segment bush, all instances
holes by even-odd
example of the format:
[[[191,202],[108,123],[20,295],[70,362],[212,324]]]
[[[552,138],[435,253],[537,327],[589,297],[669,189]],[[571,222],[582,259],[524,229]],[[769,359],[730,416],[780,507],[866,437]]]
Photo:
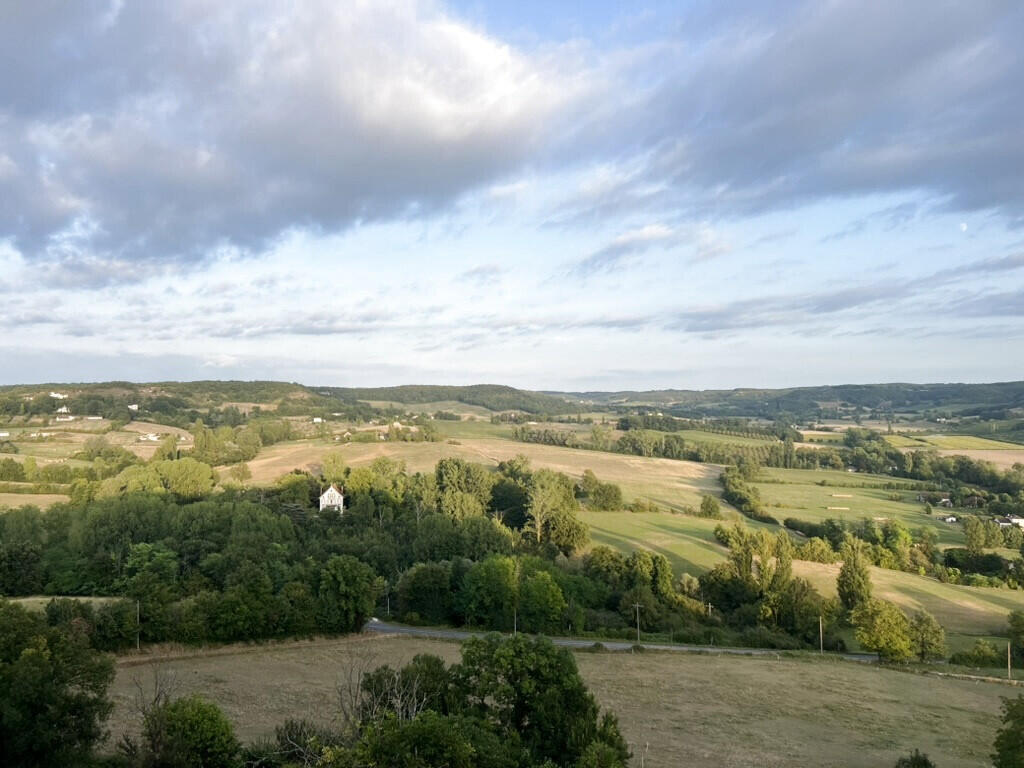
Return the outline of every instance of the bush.
[[[973,667],[991,667],[998,666],[1001,662],[1001,656],[993,644],[983,639],[978,639],[970,650],[955,652],[950,658],[950,663],[955,665]]]
[[[194,695],[167,703],[150,712],[144,719],[144,735],[155,764],[169,768],[192,768],[199,765],[203,768],[235,768],[239,765],[240,745],[234,734],[233,727],[218,706]]]

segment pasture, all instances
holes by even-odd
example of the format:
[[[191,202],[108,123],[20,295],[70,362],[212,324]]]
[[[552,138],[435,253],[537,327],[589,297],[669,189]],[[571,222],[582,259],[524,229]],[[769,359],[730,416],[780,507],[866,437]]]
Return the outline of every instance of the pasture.
[[[714,520],[678,514],[584,511],[582,518],[590,528],[592,545],[604,545],[626,553],[643,548],[665,556],[670,562],[676,575],[686,572],[697,576],[725,559],[727,551],[714,537],[713,530],[719,524],[731,525],[730,521]],[[768,528],[772,527],[742,518],[749,527]],[[741,519],[737,512],[724,510],[724,515],[734,520]]]
[[[640,765],[639,753],[646,745],[645,766],[758,766],[874,768],[893,764],[897,758],[918,747],[944,768],[985,765],[999,721],[1000,698],[1016,692],[1003,686],[904,673],[865,664],[804,655],[797,657],[734,657],[648,652],[643,654],[578,652],[576,658],[581,674],[600,705],[618,713],[623,734],[634,750],[633,765]],[[337,709],[337,687],[352,666],[401,665],[419,653],[431,653],[453,663],[459,659],[458,643],[404,637],[353,636],[348,638],[229,647],[160,658],[121,657],[111,692],[115,707],[111,722],[110,750],[122,734],[138,732],[137,686],[151,687],[155,669],[173,683],[175,696],[199,693],[220,704],[244,741],[273,735],[273,728],[289,717],[303,717],[329,725]]]
[[[922,609],[932,613],[948,632],[967,636],[1005,636],[1007,616],[1011,610],[1024,610],[1024,591],[976,587],[948,584],[914,574],[871,567],[871,576],[874,596],[896,603],[907,613]],[[840,564],[825,564],[794,560],[793,567],[794,574],[808,579],[823,596],[836,596],[836,581]]]
[[[999,450],[1024,451],[1024,447],[1020,444],[978,436],[968,435],[938,434],[904,435],[886,435],[885,439],[892,445],[899,448],[938,449],[942,451],[995,451]]]
[[[772,482],[755,482],[768,511],[781,522],[788,517],[818,523],[830,518],[854,523],[866,517],[881,522],[885,519],[899,520],[912,530],[923,526],[936,531],[940,547],[963,546],[964,540],[961,526],[942,522],[937,514],[930,516],[924,513],[925,505],[916,501],[917,492],[907,488],[905,482],[896,481],[897,489],[862,487],[868,485],[892,484],[893,478],[856,473],[772,469],[763,471],[763,476]],[[819,480],[825,480],[828,485],[819,485]]]
[[[1001,449],[997,450],[940,450],[939,455],[946,456],[962,455],[973,459],[991,462],[997,467],[1004,470],[1013,468],[1017,464],[1024,464],[1024,447],[1016,450]]]
[[[492,466],[520,454],[528,456],[534,468],[550,468],[579,478],[585,469],[591,469],[603,481],[619,484],[628,500],[643,498],[669,508],[699,504],[702,494],[721,492],[717,479],[722,468],[712,465],[517,442],[494,438],[463,438],[456,442],[417,443],[387,442],[342,444],[324,440],[294,441],[268,447],[249,463],[253,484],[268,484],[295,468],[305,468],[318,464],[327,452],[339,452],[349,466],[362,466],[382,457],[404,462],[410,472],[431,472],[438,460],[445,457],[456,457]]]
[[[69,496],[62,494],[54,494],[0,493],[0,510],[7,508],[12,508],[30,505],[45,509],[57,503],[65,502],[69,501]]]

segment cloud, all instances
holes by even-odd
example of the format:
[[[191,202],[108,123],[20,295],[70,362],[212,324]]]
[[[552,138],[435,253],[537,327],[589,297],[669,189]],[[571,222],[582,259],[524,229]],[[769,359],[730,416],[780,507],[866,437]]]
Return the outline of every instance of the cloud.
[[[485,264],[467,270],[460,274],[456,279],[460,281],[482,286],[494,285],[498,283],[505,270],[494,264]]]
[[[637,198],[644,209],[684,211],[688,216],[717,218],[788,209],[807,203],[861,195],[896,193],[920,195],[943,207],[960,211],[993,210],[1011,224],[1024,224],[1024,188],[1019,181],[1024,162],[1024,102],[1014,96],[1024,76],[1024,57],[1019,56],[1019,40],[1024,31],[1024,8],[1010,0],[981,0],[975,3],[921,0],[893,4],[866,4],[852,0],[795,0],[773,4],[768,14],[761,3],[699,3],[683,16],[678,38],[648,49],[659,83],[652,89],[649,69],[640,69],[622,97],[634,119],[604,131],[608,161],[631,170],[629,188],[612,190],[608,196],[577,200],[576,215]]]
[[[408,0],[340,4],[319,0],[286,9],[272,2],[76,4],[74,9],[46,0],[13,7],[0,32],[0,45],[10,63],[0,74],[0,230],[27,259],[72,262],[85,257],[150,262],[201,260],[217,249],[258,250],[295,227],[333,233],[359,222],[419,215],[443,208],[469,190],[496,182],[547,145],[549,126],[591,89],[586,75],[567,65],[556,48],[528,55],[462,23],[431,2]]]
[[[873,225],[880,224],[884,230],[889,231],[910,223],[917,216],[919,207],[916,203],[908,202],[885,208],[855,220],[843,229],[821,238],[822,243],[845,239],[860,234]]]
[[[647,251],[653,247],[670,244],[676,240],[678,236],[673,230],[661,224],[650,224],[626,232],[614,238],[611,242],[595,251],[575,264],[572,270],[576,275],[586,277],[599,273],[608,273],[621,268],[627,258]]]

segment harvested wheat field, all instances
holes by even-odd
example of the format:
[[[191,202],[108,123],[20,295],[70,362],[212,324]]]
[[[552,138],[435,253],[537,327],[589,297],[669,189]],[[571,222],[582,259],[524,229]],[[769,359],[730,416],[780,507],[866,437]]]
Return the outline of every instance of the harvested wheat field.
[[[601,705],[618,712],[624,734],[636,752],[648,744],[644,766],[751,766],[876,768],[893,764],[898,756],[918,747],[944,768],[985,766],[998,723],[999,698],[1017,691],[999,684],[969,682],[901,672],[860,663],[815,658],[732,657],[728,656],[648,653],[578,653],[576,657],[583,676]],[[217,702],[233,721],[244,741],[272,735],[273,727],[291,716],[329,722],[335,709],[336,687],[353,665],[401,664],[419,653],[435,653],[450,662],[458,659],[459,647],[456,643],[405,637],[360,636],[347,639],[231,647],[219,651],[159,661],[121,658],[112,692],[116,706],[112,721],[112,743],[138,726],[133,704],[139,684],[151,687],[155,669],[174,681],[177,695],[198,692]]]
[[[628,498],[649,498],[666,506],[699,504],[702,493],[720,493],[717,478],[721,470],[719,466],[692,462],[652,458],[518,442],[494,438],[463,438],[454,442],[416,443],[391,442],[342,444],[321,440],[296,441],[277,444],[261,450],[259,455],[248,463],[254,484],[268,484],[293,469],[306,469],[317,465],[327,452],[339,452],[349,466],[361,466],[383,457],[405,462],[409,471],[432,471],[438,460],[445,457],[457,457],[476,462],[492,465],[520,454],[528,456],[535,468],[550,468],[578,478],[585,469],[591,469],[603,481],[619,484]]]

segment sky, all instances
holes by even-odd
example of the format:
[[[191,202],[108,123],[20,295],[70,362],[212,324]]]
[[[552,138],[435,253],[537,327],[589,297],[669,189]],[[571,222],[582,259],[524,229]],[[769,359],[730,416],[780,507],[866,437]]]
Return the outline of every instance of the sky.
[[[339,0],[138,0],[0,0],[0,384],[115,380],[268,379],[337,386],[497,383],[543,390],[770,387],[848,383],[1020,380],[1024,373],[1024,5],[1014,1],[607,2]]]

